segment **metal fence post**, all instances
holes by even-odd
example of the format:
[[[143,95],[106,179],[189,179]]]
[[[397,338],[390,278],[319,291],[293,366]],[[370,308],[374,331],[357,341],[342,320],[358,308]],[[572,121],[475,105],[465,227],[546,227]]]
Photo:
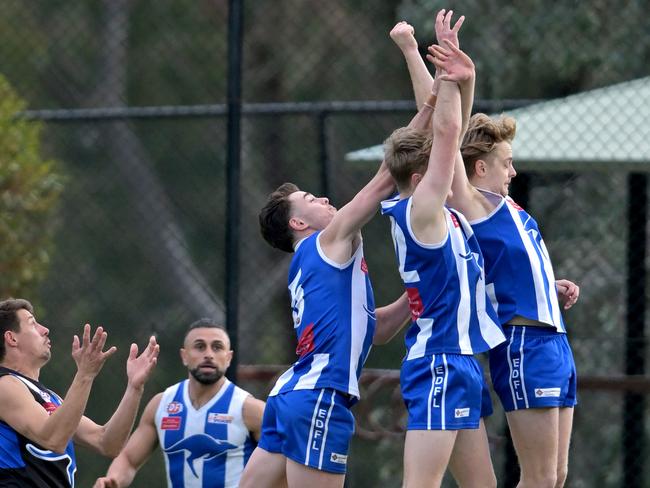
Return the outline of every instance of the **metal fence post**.
[[[229,0],[228,29],[228,72],[227,103],[228,107],[227,124],[227,183],[226,254],[226,327],[230,336],[232,350],[238,351],[239,270],[240,210],[240,170],[241,148],[241,105],[243,22],[243,0]],[[236,382],[238,359],[238,355],[234,354],[229,371],[229,377]]]
[[[628,192],[627,219],[628,223],[626,320],[627,324],[625,348],[625,375],[645,375],[645,354],[646,276],[646,251],[647,239],[646,235],[647,215],[647,175],[640,173],[630,173],[627,182]],[[623,486],[630,488],[644,488],[645,440],[645,395],[637,393],[626,393],[624,398],[622,439],[623,449]]]

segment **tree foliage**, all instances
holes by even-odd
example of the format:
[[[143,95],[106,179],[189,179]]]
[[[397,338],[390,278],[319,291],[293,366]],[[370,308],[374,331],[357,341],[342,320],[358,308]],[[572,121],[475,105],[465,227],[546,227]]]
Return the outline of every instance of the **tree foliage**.
[[[55,223],[53,217],[62,188],[62,176],[57,173],[55,160],[42,159],[40,143],[41,125],[16,117],[17,113],[25,109],[26,103],[17,95],[4,77],[0,76],[0,160],[0,277],[0,296],[28,295],[44,276],[48,266]]]

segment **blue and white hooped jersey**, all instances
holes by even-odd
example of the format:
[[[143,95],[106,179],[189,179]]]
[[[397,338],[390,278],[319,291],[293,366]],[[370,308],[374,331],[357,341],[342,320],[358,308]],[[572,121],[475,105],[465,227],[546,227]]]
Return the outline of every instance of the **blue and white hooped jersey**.
[[[475,354],[489,350],[505,340],[496,315],[486,295],[482,255],[470,226],[462,215],[449,209],[444,209],[448,231],[446,238],[440,244],[430,245],[418,242],[410,226],[411,197],[399,201],[398,197],[382,202],[382,213],[390,216],[392,236],[398,261],[399,271],[407,291],[412,317],[412,323],[406,334],[407,360],[440,353]]]
[[[338,264],[327,257],[320,246],[319,239],[321,233],[317,232],[297,243],[288,278],[294,327],[298,337],[296,352],[299,358],[277,381],[269,396],[295,390],[331,388],[359,399],[358,379],[372,344],[376,321],[374,298],[361,243],[349,262]]]
[[[159,441],[165,460],[169,488],[234,488],[238,486],[243,469],[256,445],[243,421],[242,407],[249,394],[226,379],[218,393],[207,403],[197,410],[193,406],[189,397],[188,379],[166,389],[162,397],[155,415],[155,420]]]
[[[488,294],[502,324],[506,323],[516,316],[520,316],[552,326],[560,333],[566,333],[557,294],[554,273],[549,255],[536,222],[529,214],[509,197],[503,197],[487,191],[479,190],[490,200],[501,199],[491,214],[484,218],[470,223],[481,248],[485,262],[486,277],[488,285]]]

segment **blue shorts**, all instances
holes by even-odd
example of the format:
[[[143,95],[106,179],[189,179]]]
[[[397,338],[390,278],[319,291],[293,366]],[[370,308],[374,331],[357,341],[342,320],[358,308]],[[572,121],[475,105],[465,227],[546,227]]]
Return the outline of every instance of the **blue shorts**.
[[[407,430],[448,430],[475,429],[479,427],[483,401],[483,389],[484,381],[481,368],[474,356],[442,353],[409,360],[403,362],[400,376],[402,395],[408,411],[408,419]]]
[[[487,417],[493,414],[493,410],[492,401],[488,384],[482,371],[483,380],[482,384],[480,417],[483,418]]]
[[[566,335],[550,328],[535,326],[504,326],[506,341],[490,351],[490,369],[494,389],[501,401],[506,412],[520,409],[554,407],[572,407],[577,404],[576,389],[576,369],[574,359]]]
[[[348,395],[332,389],[320,389],[316,390],[296,390],[268,397],[263,418],[261,435],[258,446],[269,452],[279,453],[300,464],[324,471],[339,474],[346,473],[348,451],[351,438],[354,432],[354,418],[350,410],[351,402]]]

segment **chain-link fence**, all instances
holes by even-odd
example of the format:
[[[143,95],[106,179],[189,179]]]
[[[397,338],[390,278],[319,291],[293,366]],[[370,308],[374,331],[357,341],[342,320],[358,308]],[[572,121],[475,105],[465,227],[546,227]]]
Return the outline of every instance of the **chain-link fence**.
[[[5,172],[17,158],[1,158],[2,219],[0,253],[11,239],[31,243],[48,274],[31,269],[9,284],[0,277],[0,290],[35,301],[39,318],[51,328],[54,358],[41,374],[44,382],[63,393],[72,377],[69,341],[85,321],[105,325],[120,351],[94,385],[88,415],[103,422],[118,403],[125,381],[123,366],[130,341],[144,342],[155,331],[161,344],[161,359],[144,399],[186,375],[177,354],[185,326],[202,315],[226,320],[227,269],[236,270],[238,305],[238,364],[277,365],[293,363],[295,348],[286,282],[289,255],[270,249],[259,236],[257,214],[270,191],[287,180],[315,193],[325,191],[337,206],[347,202],[372,175],[379,162],[345,159],[350,152],[375,145],[410,118],[414,107],[409,79],[401,55],[386,34],[402,17],[415,25],[421,48],[433,42],[433,18],[439,7],[454,8],[467,16],[460,42],[477,66],[476,109],[492,113],[514,108],[520,126],[513,153],[519,174],[512,189],[515,199],[534,215],[543,231],[557,274],[581,284],[580,302],[565,315],[582,384],[575,416],[568,487],[650,486],[650,473],[645,472],[649,379],[646,375],[647,233],[647,171],[650,166],[650,24],[650,4],[631,1],[623,8],[613,2],[471,2],[444,4],[439,0],[382,1],[244,0],[240,187],[227,187],[228,3],[224,0],[102,0],[33,1],[3,0],[0,27],[1,73],[29,106],[17,120],[40,120],[43,125],[41,158],[58,161],[44,173],[60,175],[47,186],[52,212],[21,233],[10,218],[13,191]],[[400,486],[403,436],[394,434],[354,438],[347,484],[351,487]],[[378,305],[394,300],[401,290],[387,222],[377,216],[364,230],[365,249]],[[488,424],[496,472],[502,487],[516,481],[503,413],[498,409]],[[373,430],[405,423],[388,381],[369,414]],[[226,241],[229,191],[240,202],[237,262],[229,268]],[[368,367],[398,369],[404,347],[399,339],[373,350]],[[78,486],[90,486],[109,464],[89,452],[79,451]],[[163,486],[165,473],[158,454],[144,467],[133,486]],[[263,399],[271,385],[250,379],[241,383]],[[19,261],[0,256],[0,270],[9,277]],[[51,244],[35,239],[41,229]]]

